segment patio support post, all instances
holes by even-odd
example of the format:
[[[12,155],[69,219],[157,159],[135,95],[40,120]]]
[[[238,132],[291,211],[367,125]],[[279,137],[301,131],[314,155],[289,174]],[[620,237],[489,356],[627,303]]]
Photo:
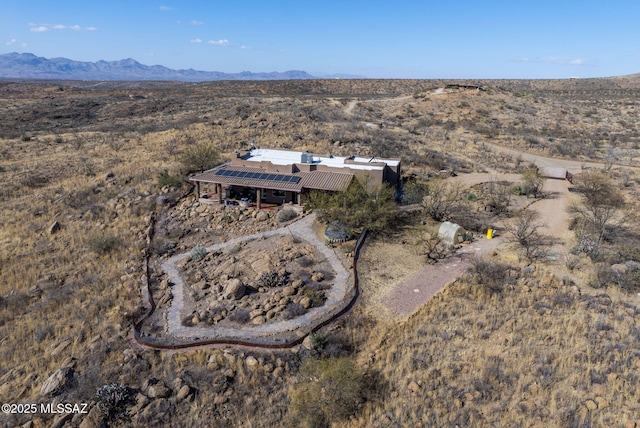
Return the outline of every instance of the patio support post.
[[[259,189],[256,189],[256,205],[257,209],[260,209],[261,207],[261,189],[257,188]]]

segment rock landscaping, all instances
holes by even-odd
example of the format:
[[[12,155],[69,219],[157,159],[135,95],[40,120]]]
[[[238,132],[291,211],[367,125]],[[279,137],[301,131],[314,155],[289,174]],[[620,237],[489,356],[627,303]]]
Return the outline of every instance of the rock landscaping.
[[[325,299],[325,292],[331,288],[331,279],[334,273],[330,264],[323,259],[313,245],[290,236],[280,235],[235,244],[217,251],[211,251],[198,260],[192,256],[180,261],[177,266],[185,282],[186,305],[191,311],[183,311],[182,323],[186,326],[240,326],[246,324],[256,325],[294,318],[305,313],[312,307],[323,306]]]

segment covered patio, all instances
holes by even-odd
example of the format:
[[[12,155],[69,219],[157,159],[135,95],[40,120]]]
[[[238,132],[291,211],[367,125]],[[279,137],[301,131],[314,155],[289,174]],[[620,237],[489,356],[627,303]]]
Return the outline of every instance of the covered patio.
[[[278,206],[289,203],[302,206],[303,191],[314,189],[332,191],[344,190],[353,178],[353,174],[314,171],[291,173],[269,172],[259,168],[242,167],[223,165],[190,178],[196,185],[198,199],[203,203],[217,203],[221,204],[230,203],[248,206],[252,205],[259,209],[270,206]]]

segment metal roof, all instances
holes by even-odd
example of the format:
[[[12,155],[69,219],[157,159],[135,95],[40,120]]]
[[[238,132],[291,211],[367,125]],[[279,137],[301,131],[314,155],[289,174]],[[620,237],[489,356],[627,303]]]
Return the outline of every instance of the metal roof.
[[[229,185],[299,192],[303,189],[313,189],[333,191],[345,190],[353,178],[353,174],[318,171],[306,172],[299,172],[291,174],[266,172],[264,169],[234,166],[224,166],[210,170],[190,178],[190,181],[196,182],[217,183],[225,185]]]

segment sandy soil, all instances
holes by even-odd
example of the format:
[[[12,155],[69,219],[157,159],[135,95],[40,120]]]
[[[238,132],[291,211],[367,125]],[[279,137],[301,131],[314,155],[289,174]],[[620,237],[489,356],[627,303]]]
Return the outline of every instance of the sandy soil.
[[[503,242],[503,238],[488,239],[482,238],[461,248],[445,259],[434,264],[430,264],[425,266],[417,272],[409,276],[378,297],[380,304],[386,306],[395,319],[406,319],[448,284],[463,274],[471,264],[472,257],[480,257],[494,250]]]
[[[411,246],[387,243],[377,243],[365,248],[361,272],[364,299],[372,308],[372,313],[382,319],[402,320],[407,318],[447,285],[465,272],[474,256],[481,256],[495,250],[500,251],[499,246],[503,244],[502,249],[508,252],[509,244],[506,236],[500,236],[490,240],[483,238],[461,248],[445,259],[427,266],[423,257],[410,251]],[[539,213],[542,226],[539,230],[541,234],[552,238],[553,245],[547,248],[548,252],[559,257],[569,251],[571,240],[571,233],[568,229],[569,216],[567,211],[572,196],[568,189],[569,183],[563,180],[548,180],[544,182],[543,192],[547,193],[547,198],[531,202],[526,209],[534,210]],[[501,174],[476,173],[463,175],[450,179],[467,187],[492,180],[507,180],[515,183],[521,180],[519,174]],[[547,267],[552,271],[560,269],[549,262]],[[552,160],[546,159],[551,164]]]

